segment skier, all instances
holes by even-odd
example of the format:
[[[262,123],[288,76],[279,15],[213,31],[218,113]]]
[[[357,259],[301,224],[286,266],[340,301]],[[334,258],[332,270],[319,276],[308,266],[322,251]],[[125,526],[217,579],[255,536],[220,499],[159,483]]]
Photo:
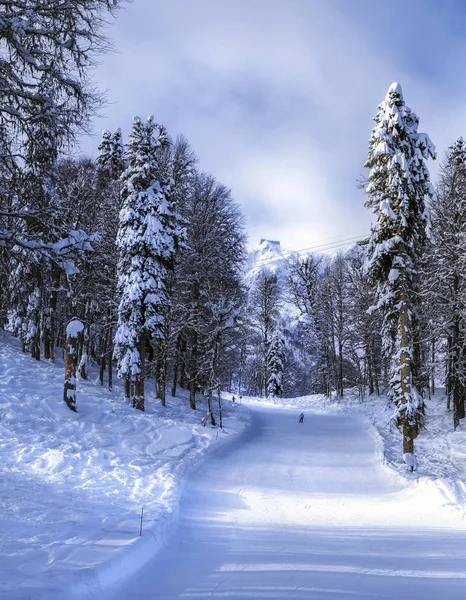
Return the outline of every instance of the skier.
[[[299,421],[297,422],[302,423],[304,422],[304,413],[301,413],[299,417]]]

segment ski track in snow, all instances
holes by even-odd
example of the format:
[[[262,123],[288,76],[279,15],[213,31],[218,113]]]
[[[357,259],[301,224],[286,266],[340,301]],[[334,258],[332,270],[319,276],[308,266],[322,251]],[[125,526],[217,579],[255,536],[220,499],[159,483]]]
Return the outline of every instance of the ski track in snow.
[[[253,420],[241,443],[224,445],[246,429],[249,417],[241,406],[225,403],[227,435],[198,425],[205,409],[195,413],[186,409],[187,400],[169,399],[166,411],[150,398],[145,415],[130,408],[118,388],[112,395],[93,381],[79,382],[77,416],[62,401],[63,363],[36,362],[19,352],[17,343],[10,338],[0,339],[0,598],[6,600],[57,600],[83,598],[105,600],[173,600],[179,598],[226,598],[311,599],[454,600],[466,598],[465,431],[450,432],[449,416],[435,399],[428,407],[428,428],[416,441],[420,472],[410,476],[399,460],[399,432],[388,424],[390,413],[383,410],[383,401],[328,403],[321,396],[282,401],[285,407],[249,400]],[[144,536],[139,537],[140,506],[145,505]],[[300,410],[307,410],[304,425],[296,423]],[[203,462],[205,455],[223,444],[214,456]],[[184,485],[180,511],[177,500]]]
[[[463,600],[466,592],[466,522],[447,506],[439,488],[426,478],[414,483],[403,478],[380,462],[374,436],[364,420],[344,415],[307,414],[303,425],[297,424],[297,409],[282,409],[254,404],[252,424],[243,444],[223,450],[208,460],[186,485],[181,505],[179,522],[161,553],[134,578],[90,597],[102,600],[160,600],[216,598],[242,599],[246,598],[334,600],[364,599],[403,600]]]

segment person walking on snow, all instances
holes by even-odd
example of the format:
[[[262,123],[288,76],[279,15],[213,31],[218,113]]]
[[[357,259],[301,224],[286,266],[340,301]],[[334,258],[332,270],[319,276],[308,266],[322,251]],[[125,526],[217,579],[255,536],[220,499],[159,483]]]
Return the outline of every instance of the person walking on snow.
[[[304,421],[304,413],[301,413],[299,417],[299,423],[303,423]]]

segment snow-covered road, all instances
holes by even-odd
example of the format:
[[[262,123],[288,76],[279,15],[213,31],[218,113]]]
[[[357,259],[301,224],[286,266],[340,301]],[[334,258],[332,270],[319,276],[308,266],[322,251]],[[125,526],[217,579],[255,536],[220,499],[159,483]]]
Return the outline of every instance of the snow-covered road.
[[[208,461],[188,482],[183,495],[180,521],[162,552],[136,576],[98,594],[99,600],[160,600],[208,598],[244,598],[338,600],[384,599],[389,600],[463,600],[466,596],[466,529],[459,513],[448,507],[436,485],[428,480],[417,482],[406,481],[381,464],[370,430],[363,421],[346,417],[307,414],[303,426],[297,423],[298,411],[253,407],[252,427],[240,443],[222,450]]]

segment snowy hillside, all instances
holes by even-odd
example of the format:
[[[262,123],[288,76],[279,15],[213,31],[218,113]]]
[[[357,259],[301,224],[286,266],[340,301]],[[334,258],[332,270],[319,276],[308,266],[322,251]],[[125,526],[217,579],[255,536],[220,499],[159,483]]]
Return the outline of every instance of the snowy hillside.
[[[248,424],[248,411],[243,407],[225,401],[223,431],[202,426],[201,420],[205,413],[201,397],[198,411],[192,411],[186,398],[168,398],[166,410],[150,394],[146,400],[146,412],[133,410],[119,389],[111,393],[92,380],[78,382],[78,414],[70,411],[63,401],[63,363],[38,362],[21,353],[18,342],[2,334],[0,341],[0,450],[1,455],[0,524],[2,543],[0,567],[0,598],[7,600],[31,598],[58,599],[70,598],[108,580],[114,581],[149,560],[162,542],[168,525],[176,514],[183,477],[214,447],[232,441]],[[141,507],[144,507],[143,536],[139,537]]]

